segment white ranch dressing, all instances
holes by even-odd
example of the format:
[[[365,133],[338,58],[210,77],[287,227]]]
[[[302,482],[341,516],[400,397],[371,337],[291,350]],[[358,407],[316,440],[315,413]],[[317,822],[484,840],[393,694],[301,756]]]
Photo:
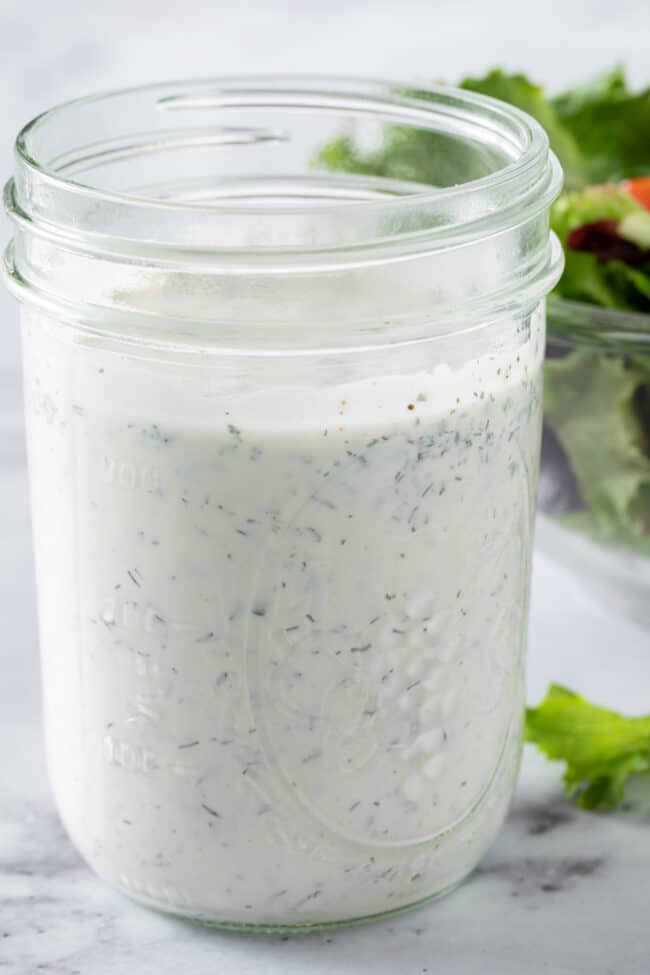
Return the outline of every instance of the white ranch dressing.
[[[400,908],[450,887],[474,865],[505,814],[519,751],[529,554],[539,435],[543,338],[537,313],[528,338],[510,355],[485,355],[453,368],[443,364],[408,375],[356,380],[316,391],[296,383],[254,392],[170,393],[164,376],[102,346],[77,344],[26,329],[25,358],[50,772],[62,816],[82,853],[99,873],[143,900],[206,920],[274,924],[338,921]],[[201,380],[187,366],[186,389]]]

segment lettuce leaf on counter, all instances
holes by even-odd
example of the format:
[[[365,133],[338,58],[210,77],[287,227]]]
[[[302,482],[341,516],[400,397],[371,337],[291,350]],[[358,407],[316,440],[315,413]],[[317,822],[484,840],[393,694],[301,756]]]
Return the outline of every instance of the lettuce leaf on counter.
[[[567,523],[586,531],[603,543],[627,545],[650,554],[650,424],[644,410],[644,401],[650,409],[650,361],[639,357],[626,363],[622,358],[605,356],[599,350],[575,349],[562,358],[547,360],[545,368],[545,418],[564,449],[583,498],[589,509],[565,516]]]
[[[633,774],[650,772],[650,715],[638,718],[628,718],[592,704],[577,694],[555,683],[550,688],[544,701],[536,708],[528,708],[526,714],[526,740],[537,745],[551,760],[563,760],[566,764],[564,778],[567,795],[577,796],[578,804],[586,809],[613,808],[623,803],[626,780]]]

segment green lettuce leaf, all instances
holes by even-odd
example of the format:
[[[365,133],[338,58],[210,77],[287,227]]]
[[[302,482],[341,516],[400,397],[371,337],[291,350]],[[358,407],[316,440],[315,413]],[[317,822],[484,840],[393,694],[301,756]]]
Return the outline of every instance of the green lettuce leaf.
[[[612,261],[605,265],[606,277],[618,303],[614,306],[622,309],[626,308],[643,312],[650,312],[650,261],[642,268],[635,268],[619,261]]]
[[[581,192],[564,193],[552,207],[552,218],[553,228],[563,241],[571,230],[584,224],[603,219],[621,220],[631,214],[638,212],[645,212],[639,203],[622,188],[610,185],[590,187]]]
[[[545,368],[545,421],[555,433],[565,452],[588,510],[567,516],[567,522],[574,528],[588,531],[603,543],[628,545],[650,555],[650,365],[641,357],[627,361],[619,357],[608,357],[601,350],[575,349],[562,358],[548,359]]]
[[[354,129],[323,145],[314,161],[317,166],[333,170],[407,180],[438,186],[452,185],[483,175],[497,167],[498,163],[489,150],[480,151],[475,147],[472,160],[468,160],[463,141],[442,134],[395,125],[386,127],[379,149],[368,151],[356,144]],[[483,78],[468,78],[461,82],[461,87],[509,102],[537,118],[547,131],[552,148],[557,154],[564,169],[565,183],[568,187],[581,187],[585,185],[584,169],[579,149],[574,138],[560,120],[554,108],[539,85],[534,84],[521,74],[510,75],[496,68]]]
[[[572,190],[593,183],[612,183],[637,176],[650,174],[650,87],[636,93],[629,90],[623,69],[617,68],[553,97],[547,96],[542,87],[520,74],[511,75],[494,69],[481,79],[467,78],[460,86],[506,101],[527,112],[538,120],[546,130],[551,146],[559,158],[565,172],[565,189]]]
[[[500,99],[525,111],[537,119],[547,131],[551,145],[564,168],[566,189],[573,190],[594,183],[615,182],[636,176],[650,174],[650,88],[637,92],[629,91],[623,70],[619,68],[550,98],[542,87],[521,74],[510,74],[496,68],[480,78],[469,77],[460,82],[461,87]],[[318,162],[333,169],[345,169],[354,172],[388,175],[386,168],[398,164],[402,172],[405,164],[418,181],[446,185],[437,179],[427,179],[432,162],[428,157],[431,145],[439,139],[435,134],[405,129],[394,139],[394,127],[388,127],[384,144],[377,152],[368,154],[356,147],[353,135],[347,134],[325,146],[319,155]]]
[[[491,149],[475,145],[472,153],[468,155],[465,141],[442,133],[396,125],[387,125],[384,129],[380,146],[373,150],[362,149],[356,143],[353,129],[323,146],[313,162],[320,168],[444,187],[478,178],[498,168],[499,164]]]
[[[538,120],[546,131],[551,147],[558,157],[564,171],[565,186],[570,189],[583,187],[586,183],[585,168],[581,150],[573,134],[563,122],[552,101],[549,100],[541,86],[532,82],[522,74],[508,74],[499,69],[494,69],[482,78],[466,78],[461,83],[461,87],[505,101],[526,112]]]
[[[626,781],[630,775],[650,772],[650,715],[638,718],[628,718],[592,704],[577,694],[555,683],[550,688],[544,701],[536,708],[528,708],[526,714],[526,740],[537,745],[550,759],[564,761],[566,765],[564,780],[567,794],[577,797],[578,804],[587,809],[612,808],[623,802]]]
[[[619,232],[622,237],[636,244],[641,248],[650,250],[650,210],[642,209],[637,212],[630,213],[623,217],[619,228]]]
[[[480,78],[468,77],[461,82],[460,87],[496,98],[514,105],[536,118],[546,130],[552,148],[563,166],[566,190],[582,189],[590,183],[613,182],[650,173],[650,88],[637,92],[629,91],[623,70],[619,68],[553,97],[548,96],[542,87],[519,73],[513,75],[496,68]],[[408,179],[443,186],[471,178],[472,174],[464,171],[466,153],[456,140],[433,133],[396,126],[387,126],[383,142],[379,149],[367,153],[356,144],[353,130],[324,146],[318,155],[316,163],[331,169]],[[451,154],[449,160],[444,159],[445,153]]]
[[[612,182],[650,173],[650,88],[637,92],[629,91],[623,70],[619,68],[600,76],[586,84],[574,88],[552,99],[552,107],[563,130],[574,139],[580,151],[583,177],[589,183]]]

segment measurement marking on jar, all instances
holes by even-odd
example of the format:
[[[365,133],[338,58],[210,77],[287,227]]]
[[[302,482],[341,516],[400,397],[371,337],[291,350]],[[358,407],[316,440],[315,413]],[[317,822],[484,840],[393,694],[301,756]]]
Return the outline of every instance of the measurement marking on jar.
[[[101,477],[105,484],[128,490],[135,490],[139,489],[149,492],[159,491],[160,487],[160,474],[157,468],[147,465],[140,465],[104,454],[102,459],[101,468]]]
[[[172,774],[188,778],[194,779],[204,771],[201,766],[177,763],[169,765],[169,770]]]
[[[147,749],[130,743],[110,735],[106,735],[104,739],[104,756],[107,762],[131,772],[148,774],[158,768],[158,764],[155,754]]]
[[[150,678],[156,680],[161,677],[161,671],[158,662],[145,655],[140,652],[136,651],[134,658],[134,669],[137,676]]]
[[[188,905],[190,901],[186,891],[167,883],[163,884],[121,873],[119,877],[119,882],[124,888],[137,894],[141,894],[158,901],[173,904]]]
[[[193,623],[188,621],[171,619],[168,615],[156,608],[151,606],[142,605],[132,600],[124,600],[108,595],[104,600],[100,618],[106,626],[135,630],[143,630],[148,633],[159,632],[164,629],[180,632],[199,632],[203,633],[210,629],[210,623]]]

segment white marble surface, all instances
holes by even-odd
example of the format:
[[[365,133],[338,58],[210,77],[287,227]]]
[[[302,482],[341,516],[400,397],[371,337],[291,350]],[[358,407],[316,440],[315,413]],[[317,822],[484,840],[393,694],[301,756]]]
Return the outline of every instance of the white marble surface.
[[[464,887],[438,905],[380,926],[298,938],[246,937],[214,932],[153,914],[126,901],[93,878],[69,844],[56,817],[46,780],[41,743],[35,613],[19,393],[16,311],[4,294],[0,299],[0,671],[0,972],[10,975],[103,975],[107,973],[257,975],[372,973],[379,975],[542,975],[646,975],[650,970],[647,900],[650,887],[650,792],[639,785],[624,812],[604,817],[578,812],[562,798],[558,768],[527,752],[515,804],[504,831],[478,872]],[[110,6],[79,5],[78,0],[11,5],[5,0],[0,5],[0,171],[9,171],[12,136],[23,121],[52,102],[98,88],[153,79],[243,71],[337,71],[391,76],[452,77],[500,62],[561,84],[624,58],[635,81],[647,81],[650,19],[646,2],[590,0],[478,4],[456,0],[391,3],[381,0],[331,0],[326,4],[281,0],[238,3],[113,0]],[[538,555],[534,577],[529,682],[531,699],[539,698],[550,680],[562,681],[631,713],[650,709],[650,640],[647,633],[592,602],[569,573]]]

